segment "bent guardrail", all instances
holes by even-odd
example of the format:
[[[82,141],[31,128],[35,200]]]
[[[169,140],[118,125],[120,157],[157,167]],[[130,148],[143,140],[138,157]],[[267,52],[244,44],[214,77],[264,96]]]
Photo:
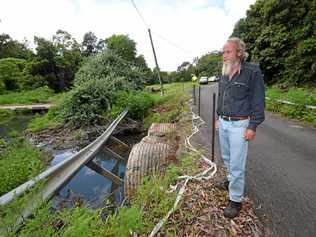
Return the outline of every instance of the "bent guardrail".
[[[26,207],[19,215],[12,230],[17,230],[19,226],[23,223],[26,218],[30,216],[37,206],[43,201],[45,201],[52,197],[69,179],[75,175],[82,165],[85,165],[93,159],[95,155],[100,149],[111,135],[118,124],[124,118],[128,112],[128,110],[125,110],[108,126],[105,132],[101,135],[93,142],[68,159],[48,169],[33,179],[23,184],[6,194],[0,197],[0,205],[5,205],[9,203],[39,182],[40,181],[46,178],[45,182],[40,190],[34,192],[34,193],[27,204]],[[0,230],[0,236],[2,236],[2,230]]]
[[[46,190],[43,194],[43,199],[47,199],[50,195],[71,178],[79,169],[83,165],[89,162],[107,140],[110,136],[120,121],[125,117],[128,112],[129,111],[125,110],[109,125],[105,132],[101,135],[93,142],[68,159],[54,166],[49,168],[34,178],[21,185],[8,193],[0,197],[0,205],[5,205],[9,203],[17,197],[23,194],[27,190],[43,179],[48,178],[42,190]]]

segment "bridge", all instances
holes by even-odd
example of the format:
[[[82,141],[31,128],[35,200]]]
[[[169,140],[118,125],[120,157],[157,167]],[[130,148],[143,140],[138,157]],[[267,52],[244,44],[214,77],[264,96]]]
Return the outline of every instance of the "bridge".
[[[15,111],[20,110],[25,110],[40,111],[44,111],[49,109],[49,108],[54,106],[54,104],[48,103],[44,104],[35,104],[17,105],[0,105],[0,109],[7,110],[11,110]]]

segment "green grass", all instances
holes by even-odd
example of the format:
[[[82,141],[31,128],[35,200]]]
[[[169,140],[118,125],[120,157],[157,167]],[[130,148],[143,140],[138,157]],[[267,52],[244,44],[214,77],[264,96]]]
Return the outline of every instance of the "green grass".
[[[25,224],[17,235],[9,231],[5,236],[21,236],[25,237],[38,236],[80,236],[84,237],[86,236],[97,237],[101,236],[118,237],[130,236],[130,232],[140,236],[147,236],[159,221],[172,207],[175,201],[176,196],[176,192],[168,193],[171,184],[176,184],[178,175],[191,174],[197,170],[196,161],[197,156],[193,156],[189,154],[185,154],[178,164],[171,164],[167,169],[164,175],[158,175],[145,178],[142,185],[138,189],[129,206],[121,207],[114,213],[110,213],[105,221],[102,221],[101,216],[103,209],[91,210],[79,206],[73,209],[65,209],[53,213],[50,209],[51,203],[44,204],[34,213],[34,217],[26,220]],[[0,216],[3,221],[0,226],[6,228],[12,225],[14,219],[21,210],[21,206],[25,205],[28,196],[26,196],[7,207],[0,207]]]
[[[183,112],[187,111],[185,106],[185,102],[191,97],[186,90],[192,89],[192,82],[187,82],[185,83],[173,83],[164,85],[164,96],[160,96],[160,92],[158,95],[157,92],[154,96],[156,102],[155,103],[157,107],[155,112],[150,113],[144,120],[144,127],[147,128],[153,123],[162,123],[177,122],[182,114]],[[152,86],[146,89],[150,91],[150,90]],[[158,87],[156,84],[155,88]]]
[[[168,192],[170,185],[176,184],[178,176],[186,174],[191,175],[195,174],[198,170],[197,163],[198,156],[184,151],[179,161],[175,164],[174,163],[169,165],[163,175],[157,175],[145,178],[137,190],[135,196],[130,201],[129,206],[120,208],[114,213],[110,213],[105,221],[101,221],[101,213],[107,210],[100,209],[93,211],[78,207],[72,210],[65,210],[52,213],[49,209],[50,204],[46,204],[41,208],[39,208],[32,219],[28,219],[25,225],[17,236],[109,236],[113,237],[138,236],[148,236],[154,227],[158,222],[172,207],[175,201],[176,196],[175,192]],[[182,91],[182,86],[179,82],[178,84],[166,85],[166,95],[162,97],[154,95],[156,102],[159,106],[163,106],[171,110],[160,113],[160,120],[164,113],[172,113],[172,109],[177,109],[182,101],[186,101],[190,96]],[[185,130],[191,130],[191,122],[187,120]],[[183,103],[181,111],[187,110]],[[168,233],[173,233],[173,230],[164,230]],[[9,216],[11,215],[7,214],[6,223]],[[12,232],[10,236],[16,236]],[[181,114],[176,115],[181,117]]]
[[[305,105],[312,105],[316,106],[316,89],[296,88],[291,88],[287,91],[282,91],[281,89],[277,88],[268,88],[266,91],[266,96],[269,97],[274,100],[279,99],[291,101],[291,102],[300,104]]]
[[[34,217],[26,219],[25,223],[17,234],[9,228],[12,228],[14,220],[18,216],[15,214],[21,212],[21,206],[25,205],[26,201],[25,196],[23,202],[19,201],[4,210],[1,206],[0,209],[0,216],[3,217],[3,223],[0,223],[1,230],[0,234],[5,234],[5,236],[14,237],[12,236],[29,237],[37,236],[46,237],[58,236],[91,237],[100,237],[106,235],[102,235],[102,228],[104,228],[104,224],[100,217],[100,210],[93,211],[82,207],[78,207],[71,209],[53,212],[51,209],[51,203],[42,203],[42,206],[34,212]]]
[[[0,196],[6,193],[40,173],[44,168],[44,164],[41,158],[42,154],[41,151],[31,145],[23,139],[19,138],[15,138],[13,141],[7,144],[5,148],[1,150],[0,157]]]
[[[45,129],[53,129],[58,127],[62,125],[63,123],[63,121],[57,117],[53,117],[48,113],[43,116],[38,116],[31,121],[28,125],[27,131],[29,132],[36,133],[41,131]]]
[[[34,90],[28,91],[17,92],[0,95],[0,105],[19,104],[23,104],[42,103],[47,103],[52,101],[50,98],[54,96],[54,94],[53,90],[52,90],[47,87],[41,87],[43,88],[38,88]]]
[[[113,234],[103,236],[127,236],[128,230],[131,230],[139,236],[148,236],[155,226],[167,213],[173,206],[176,198],[177,192],[170,193],[168,192],[170,185],[174,185],[178,180],[177,177],[186,174],[191,174],[197,171],[196,158],[198,157],[187,154],[180,160],[179,164],[170,164],[164,175],[145,178],[143,184],[139,186],[135,195],[131,201],[130,208],[119,209],[118,214],[110,216],[110,220],[106,224],[106,233],[111,233]],[[115,235],[115,233],[120,233],[124,233],[126,234]],[[131,223],[128,225],[125,223]]]
[[[311,89],[301,88],[291,88],[287,91],[283,91],[277,88],[268,88],[266,91],[266,96],[272,99],[270,100],[266,100],[266,109],[274,112],[278,112],[287,117],[291,118],[296,119],[310,123],[315,126],[316,124],[316,109],[309,109],[304,106],[309,105],[316,106],[316,88]],[[291,105],[281,104],[275,100],[286,100],[294,103],[297,105]]]

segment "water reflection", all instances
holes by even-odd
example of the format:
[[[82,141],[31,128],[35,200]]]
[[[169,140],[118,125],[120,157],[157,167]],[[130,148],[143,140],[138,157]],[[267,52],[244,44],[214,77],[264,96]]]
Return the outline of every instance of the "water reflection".
[[[10,133],[13,131],[15,131],[19,134],[23,132],[27,127],[29,122],[36,116],[30,114],[28,115],[20,115],[14,116],[11,118],[10,118],[7,120],[0,123],[0,137],[2,137],[6,138],[10,137]]]
[[[123,198],[123,187],[119,187],[116,185],[109,179],[99,174],[84,165],[75,175],[58,193],[53,199],[53,207],[56,209],[67,207],[73,207],[76,205],[82,205],[91,208],[96,208],[104,206],[106,201],[110,198],[111,203],[118,204],[122,202]],[[108,151],[101,149],[99,153],[95,157],[93,161],[103,168],[124,179],[125,169],[125,163],[116,160]],[[71,157],[76,152],[69,150],[64,150],[55,154],[55,158],[52,160],[51,165],[55,165],[62,161]]]

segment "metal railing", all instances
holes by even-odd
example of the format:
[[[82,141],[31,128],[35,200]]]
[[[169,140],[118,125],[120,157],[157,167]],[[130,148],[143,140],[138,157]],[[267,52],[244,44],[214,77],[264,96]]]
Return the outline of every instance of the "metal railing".
[[[45,179],[43,186],[38,190],[33,193],[27,206],[20,215],[20,216],[16,221],[16,227],[23,223],[24,219],[31,215],[35,208],[43,201],[45,201],[52,197],[59,189],[77,173],[82,166],[88,164],[102,147],[111,135],[118,124],[124,118],[128,112],[128,110],[124,110],[107,128],[106,131],[102,134],[93,142],[68,159],[54,166],[49,168],[31,180],[30,180],[4,195],[0,197],[0,205],[5,205],[9,203],[39,182],[40,181]]]

